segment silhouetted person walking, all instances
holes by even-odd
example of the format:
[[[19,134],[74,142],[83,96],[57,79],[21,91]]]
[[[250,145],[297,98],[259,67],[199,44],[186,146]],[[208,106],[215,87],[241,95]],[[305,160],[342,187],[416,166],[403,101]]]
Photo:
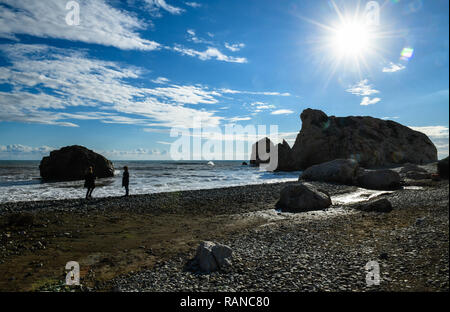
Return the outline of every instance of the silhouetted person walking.
[[[126,192],[125,196],[128,196],[129,194],[129,176],[128,167],[126,166],[125,165],[123,169],[124,169],[122,181],[122,187],[125,187]]]
[[[92,197],[92,193],[95,187],[95,180],[96,178],[93,172],[93,168],[91,167],[89,167],[88,172],[85,177],[85,180],[84,187],[87,188],[86,199],[90,198]]]

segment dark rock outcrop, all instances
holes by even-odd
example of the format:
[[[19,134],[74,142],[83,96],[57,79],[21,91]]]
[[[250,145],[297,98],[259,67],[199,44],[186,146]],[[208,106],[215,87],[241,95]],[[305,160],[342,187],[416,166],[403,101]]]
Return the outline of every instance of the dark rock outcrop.
[[[250,160],[250,164],[256,166],[260,165],[262,163],[269,163],[270,161],[270,157],[271,153],[274,153],[275,149],[274,145],[268,137],[265,137],[252,145],[252,151]]]
[[[330,196],[324,192],[318,189],[312,185],[308,183],[296,183],[298,184],[289,185],[282,189],[280,193],[280,200],[276,203],[276,208],[284,212],[301,212],[315,210],[322,210],[327,208],[332,204]]]
[[[91,165],[94,170],[94,174],[99,178],[110,177],[114,176],[114,167],[111,161],[110,161],[103,156],[92,151],[82,146],[75,145],[73,146],[68,146],[51,152],[50,156],[44,157],[41,161],[39,168],[41,177],[45,180],[60,180],[58,181],[83,180],[87,170]]]
[[[449,177],[449,157],[446,157],[438,162],[437,169],[438,167],[438,173],[441,178],[444,178],[448,179]]]
[[[277,156],[276,171],[291,171],[292,169],[292,165],[293,161],[292,156],[292,150],[288,143],[284,140],[282,141],[284,142],[277,144],[276,148]]]
[[[355,184],[359,168],[358,164],[355,160],[349,159],[337,159],[335,160],[312,166],[303,171],[299,179],[300,180],[319,181],[337,183],[352,185]]]
[[[424,134],[402,125],[393,121],[377,119],[378,118],[356,116],[342,117],[328,116],[320,110],[306,109],[301,113],[302,127],[291,150],[290,157],[285,157],[291,163],[284,163],[284,159],[280,158],[278,166],[284,170],[302,170],[314,165],[337,159],[355,159],[362,166],[368,168],[387,166],[405,163],[423,164],[437,161],[437,152],[436,148],[429,138]]]

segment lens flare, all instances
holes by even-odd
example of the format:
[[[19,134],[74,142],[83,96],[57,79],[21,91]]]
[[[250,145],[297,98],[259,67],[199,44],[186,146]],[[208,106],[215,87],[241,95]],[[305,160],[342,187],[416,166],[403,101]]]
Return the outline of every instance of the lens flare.
[[[411,59],[414,53],[414,49],[409,47],[405,47],[401,52],[401,59],[407,61]]]

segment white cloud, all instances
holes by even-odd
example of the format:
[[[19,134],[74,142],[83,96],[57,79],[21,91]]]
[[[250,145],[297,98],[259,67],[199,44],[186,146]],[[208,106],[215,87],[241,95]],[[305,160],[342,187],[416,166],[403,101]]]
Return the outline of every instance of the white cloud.
[[[250,104],[251,108],[250,109],[252,113],[252,115],[256,115],[256,114],[266,110],[271,110],[276,108],[276,106],[274,105],[263,102],[257,101],[258,102],[253,102]]]
[[[196,43],[212,44],[213,43],[209,41],[198,37],[196,34],[195,30],[191,29],[188,29],[187,32],[189,36],[188,40],[193,42]]]
[[[185,2],[185,4],[189,6],[194,8],[198,8],[202,6],[200,3],[194,2]]]
[[[144,0],[147,4],[149,8],[150,11],[155,14],[159,14],[159,10],[162,9],[172,14],[177,15],[178,15],[184,12],[184,9],[173,6],[169,4],[164,0]]]
[[[354,85],[349,87],[346,91],[352,94],[360,96],[369,96],[373,94],[379,93],[379,91],[374,89],[373,86],[368,83],[368,79],[364,79]]]
[[[396,116],[392,117],[386,116],[387,117],[383,117],[380,119],[387,120],[398,119],[400,118]]]
[[[421,126],[423,127],[410,126],[411,129],[421,132],[427,135],[434,144],[438,151],[438,158],[441,159],[447,157],[449,154],[449,126]]]
[[[391,72],[396,72],[402,70],[406,68],[404,65],[400,64],[396,64],[392,62],[390,62],[388,67],[385,67],[381,70],[384,72],[393,73]]]
[[[55,148],[47,146],[33,147],[25,145],[19,144],[13,144],[9,145],[0,145],[0,159],[24,159],[28,160],[35,159],[40,159],[44,156],[46,156],[53,150],[55,150]]]
[[[167,127],[178,126],[191,127],[195,117],[202,118],[204,125],[217,126],[222,118],[211,112],[185,107],[184,104],[213,104],[218,102],[215,96],[221,96],[218,92],[197,86],[185,86],[173,85],[163,88],[138,88],[124,81],[140,77],[141,70],[133,67],[123,67],[116,63],[87,58],[85,54],[41,45],[17,45],[0,45],[0,49],[13,65],[0,68],[0,83],[10,85],[13,91],[0,93],[0,121],[30,122],[66,126],[78,126],[66,119],[97,119],[107,123],[135,124],[149,127],[154,126]],[[90,113],[82,111],[85,106],[95,107],[102,112]],[[70,113],[64,110],[71,106],[79,111]],[[29,92],[33,89],[38,92]]]
[[[214,97],[221,94],[215,91],[210,91],[198,86],[186,86],[172,85],[168,87],[160,87],[153,89],[145,89],[145,93],[153,95],[178,103],[189,104],[214,104],[219,101]]]
[[[159,77],[151,81],[154,83],[159,84],[166,84],[170,82],[171,81],[167,78],[163,77]]]
[[[426,126],[418,127],[410,126],[410,128],[416,131],[422,132],[431,138],[437,138],[435,139],[442,138],[449,138],[449,128],[445,126]]]
[[[247,121],[253,119],[250,117],[235,117],[227,119],[232,122],[243,121]]]
[[[295,113],[294,112],[294,111],[287,109],[279,109],[281,110],[272,111],[271,114],[274,115],[289,114]]]
[[[220,92],[226,94],[246,94],[257,95],[276,96],[285,96],[283,97],[291,96],[291,94],[286,92],[282,93],[278,92],[263,92],[255,91],[257,92],[251,91],[241,91],[237,90],[227,89],[222,88],[221,90],[220,88]]]
[[[17,35],[27,35],[45,38],[56,38],[115,47],[120,49],[153,50],[157,49],[161,46],[153,41],[141,38],[137,31],[148,27],[145,22],[124,11],[113,8],[103,0],[92,1],[88,0],[78,0],[80,7],[80,25],[67,25],[65,18],[69,11],[65,8],[67,1],[55,0],[38,1],[32,0],[0,0],[0,38],[13,38]]]
[[[225,47],[229,50],[233,52],[236,52],[245,47],[245,44],[241,43],[233,44],[225,43]]]
[[[182,54],[194,57],[198,57],[201,61],[215,59],[219,61],[238,63],[247,63],[247,59],[243,57],[234,57],[225,55],[216,48],[212,47],[208,47],[206,51],[199,51],[181,46],[182,45],[174,45],[173,50]]]
[[[361,105],[365,106],[374,104],[378,103],[381,99],[377,97],[375,98],[370,98],[366,96],[365,98],[364,96],[360,104]]]

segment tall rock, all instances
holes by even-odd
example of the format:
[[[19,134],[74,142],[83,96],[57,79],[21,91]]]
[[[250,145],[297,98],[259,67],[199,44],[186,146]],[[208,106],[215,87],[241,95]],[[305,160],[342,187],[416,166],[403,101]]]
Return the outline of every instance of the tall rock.
[[[336,159],[356,159],[361,166],[366,168],[384,166],[405,163],[423,164],[437,161],[437,149],[428,137],[424,134],[402,125],[393,121],[379,119],[371,117],[354,116],[342,117],[328,116],[320,110],[306,109],[301,114],[302,126],[291,152],[292,161],[291,170],[302,170],[311,166]],[[290,167],[286,163],[279,166]]]
[[[270,159],[270,154],[274,152],[275,148],[274,144],[271,141],[268,137],[264,137],[266,138],[261,139],[252,145],[252,150],[251,154],[250,163],[252,165],[256,165],[256,166],[262,163],[269,163]]]
[[[50,156],[44,157],[41,161],[39,168],[41,177],[45,180],[83,180],[88,168],[92,166],[96,177],[101,178],[114,176],[114,167],[111,161],[107,159],[103,156],[92,151],[82,146],[74,145],[61,148],[60,150],[51,151]]]
[[[278,154],[278,160],[276,166],[276,171],[290,171],[294,170],[293,165],[292,150],[288,143],[284,140],[283,141],[283,142],[278,144],[276,150]]]

